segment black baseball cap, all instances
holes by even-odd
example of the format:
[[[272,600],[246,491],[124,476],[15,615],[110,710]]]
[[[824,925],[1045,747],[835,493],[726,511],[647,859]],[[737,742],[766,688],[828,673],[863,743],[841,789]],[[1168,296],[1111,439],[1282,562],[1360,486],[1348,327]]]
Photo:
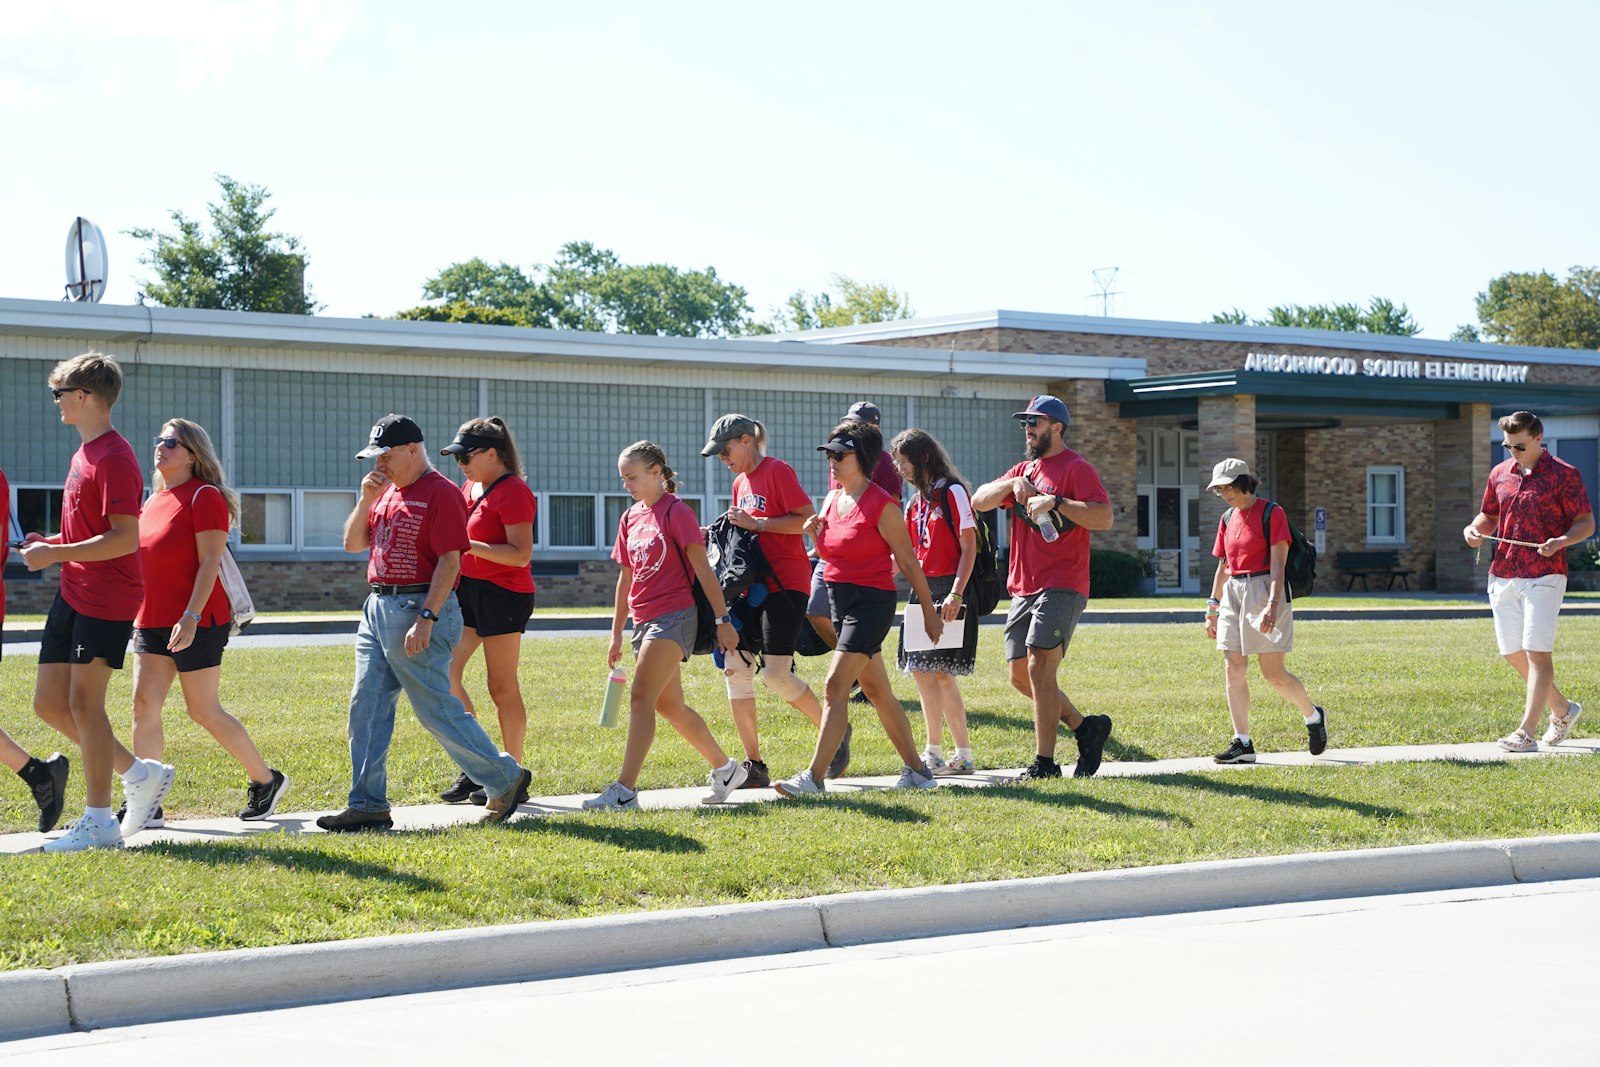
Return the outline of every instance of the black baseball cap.
[[[419,426],[409,417],[392,413],[380,419],[370,430],[368,446],[357,453],[355,458],[362,459],[374,457],[400,445],[424,442],[424,436]]]
[[[855,419],[876,425],[880,425],[882,421],[880,408],[875,404],[866,400],[857,402],[850,407],[846,417]]]

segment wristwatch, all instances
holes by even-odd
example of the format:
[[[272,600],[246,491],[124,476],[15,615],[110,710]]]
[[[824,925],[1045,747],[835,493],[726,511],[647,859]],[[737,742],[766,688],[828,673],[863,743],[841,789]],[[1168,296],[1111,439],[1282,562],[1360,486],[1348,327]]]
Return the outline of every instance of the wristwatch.
[[[1051,510],[1056,510],[1060,508],[1064,501],[1064,497],[1055,494],[1053,498],[1054,502]]]
[[[424,608],[419,611],[420,618],[425,619],[431,622],[436,622],[440,617],[430,609]]]
[[[733,617],[730,612],[721,616],[717,617],[715,621],[717,625],[721,625],[725,624],[729,625],[733,625]]]
[[[200,613],[196,611],[185,610],[183,614],[188,617],[193,619],[198,626],[202,621],[202,617]]]

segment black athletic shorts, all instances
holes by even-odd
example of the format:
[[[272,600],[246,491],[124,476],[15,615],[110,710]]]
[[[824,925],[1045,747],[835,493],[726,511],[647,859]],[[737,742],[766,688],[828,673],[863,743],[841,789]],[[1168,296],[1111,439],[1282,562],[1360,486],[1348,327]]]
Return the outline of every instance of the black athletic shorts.
[[[837,650],[872,655],[879,653],[885,638],[896,616],[898,597],[896,591],[879,589],[850,583],[828,582],[827,586],[832,610],[832,620],[838,636]]]
[[[197,627],[194,639],[188,647],[176,653],[171,652],[166,648],[171,635],[171,627],[137,628],[134,637],[134,652],[165,656],[173,659],[180,674],[219,666],[231,633],[231,622],[219,625]]]
[[[468,577],[461,577],[456,592],[465,627],[475,630],[480,638],[523,632],[531,616],[535,601],[535,592],[515,592],[488,580]]]
[[[793,656],[800,631],[805,622],[808,593],[802,591],[784,590],[769,590],[759,606],[751,612],[760,622],[759,650],[766,655]],[[741,633],[741,648],[752,651],[756,643]]]
[[[72,664],[86,664],[102,657],[111,669],[122,669],[133,627],[133,621],[102,620],[81,614],[69,605],[58,590],[48,614],[38,659],[39,664],[67,663]]]

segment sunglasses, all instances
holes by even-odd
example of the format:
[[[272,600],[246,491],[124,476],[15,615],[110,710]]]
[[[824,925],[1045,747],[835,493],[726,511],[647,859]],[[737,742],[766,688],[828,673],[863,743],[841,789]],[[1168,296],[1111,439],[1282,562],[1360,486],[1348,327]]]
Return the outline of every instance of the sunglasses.
[[[1036,427],[1047,420],[1040,416],[1020,417],[1018,420],[1021,425],[1031,428]]]
[[[836,453],[831,451],[827,453],[828,462],[833,463],[837,463],[842,462],[844,458],[855,454],[852,452]]]
[[[472,458],[486,450],[484,449],[474,449],[465,453],[459,453],[455,454],[455,460],[457,464],[464,467],[469,464]]]
[[[59,400],[64,393],[83,391],[78,387],[63,387],[61,388],[51,388],[50,391],[54,399]]]
[[[165,446],[168,449],[175,449],[180,447],[184,447],[182,441],[175,437],[165,437],[157,436],[152,439],[152,445],[159,447]]]
[[[1501,444],[1504,449],[1520,454],[1526,451],[1529,445],[1525,444],[1514,444],[1508,441],[1502,441]]]

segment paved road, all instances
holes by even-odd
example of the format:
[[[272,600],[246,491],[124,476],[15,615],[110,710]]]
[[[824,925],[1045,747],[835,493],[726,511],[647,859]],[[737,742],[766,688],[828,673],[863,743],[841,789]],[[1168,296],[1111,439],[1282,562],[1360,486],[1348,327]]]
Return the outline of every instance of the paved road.
[[[27,1040],[0,1046],[0,1055],[74,1065],[171,1064],[246,1059],[355,1065],[466,1062],[703,1064],[721,1062],[893,1064],[914,1053],[917,1063],[1072,1062],[1222,1064],[1596,1064],[1600,1050],[1600,879],[1254,908],[929,939],[148,1025]]]

